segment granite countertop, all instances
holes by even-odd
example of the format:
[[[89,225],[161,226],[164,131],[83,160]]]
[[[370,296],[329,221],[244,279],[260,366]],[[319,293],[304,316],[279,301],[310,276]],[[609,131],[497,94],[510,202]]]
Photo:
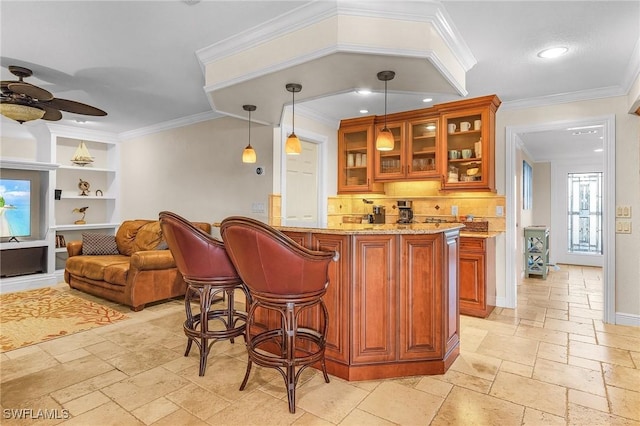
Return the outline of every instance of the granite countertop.
[[[459,223],[424,223],[402,224],[355,224],[347,223],[331,227],[323,228],[313,228],[295,227],[279,226],[274,228],[282,231],[297,232],[303,232],[350,235],[355,234],[361,235],[370,234],[435,234],[450,230],[463,229],[463,225]]]
[[[492,231],[483,232],[481,231],[467,231],[461,230],[460,232],[460,236],[462,237],[483,238],[493,238],[502,233],[504,232]]]

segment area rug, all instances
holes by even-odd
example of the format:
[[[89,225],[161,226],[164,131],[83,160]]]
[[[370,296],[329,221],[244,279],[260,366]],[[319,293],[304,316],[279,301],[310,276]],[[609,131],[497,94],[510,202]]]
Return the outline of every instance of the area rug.
[[[68,291],[48,287],[39,289],[12,293],[0,295],[0,353],[39,343],[49,340],[124,320],[127,316],[110,308],[88,300],[72,295]]]

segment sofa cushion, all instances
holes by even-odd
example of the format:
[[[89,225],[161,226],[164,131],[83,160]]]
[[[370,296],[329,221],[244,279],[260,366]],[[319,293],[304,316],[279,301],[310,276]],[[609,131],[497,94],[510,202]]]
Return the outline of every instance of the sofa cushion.
[[[115,255],[119,254],[114,235],[94,233],[82,233],[82,255]]]
[[[134,252],[141,251],[155,250],[163,240],[162,232],[159,221],[154,221],[141,226],[133,243]]]
[[[116,242],[119,252],[124,255],[130,256],[135,252],[134,243],[138,232],[143,225],[153,222],[152,220],[139,220],[128,220],[123,222],[116,233]]]
[[[88,256],[81,255],[67,258],[65,268],[70,274],[81,277],[85,277],[93,280],[113,282],[114,283],[124,285],[126,281],[126,273],[124,276],[125,280],[121,282],[121,278],[112,278],[118,274],[114,270],[105,275],[107,269],[116,265],[123,265],[128,271],[130,258],[128,256],[120,255]],[[113,281],[106,280],[107,277]]]

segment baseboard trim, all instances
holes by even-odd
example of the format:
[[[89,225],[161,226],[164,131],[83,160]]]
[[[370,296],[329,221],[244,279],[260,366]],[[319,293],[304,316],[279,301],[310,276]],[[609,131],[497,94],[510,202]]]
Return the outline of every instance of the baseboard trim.
[[[616,325],[620,325],[635,326],[640,327],[640,315],[624,313],[616,312],[615,317],[615,321]]]

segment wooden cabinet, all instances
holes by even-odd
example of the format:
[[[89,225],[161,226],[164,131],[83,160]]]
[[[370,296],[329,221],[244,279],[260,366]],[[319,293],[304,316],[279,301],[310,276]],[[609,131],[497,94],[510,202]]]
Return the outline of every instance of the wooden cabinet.
[[[443,175],[442,188],[452,190],[484,190],[495,191],[495,156],[494,152],[495,126],[495,113],[501,102],[496,95],[438,105],[441,112],[441,142],[440,149],[441,168]]]
[[[460,313],[462,314],[484,318],[488,316],[494,308],[496,287],[495,270],[495,238],[473,237],[460,237],[459,271],[460,277]]]
[[[435,261],[443,259],[443,248],[440,244],[436,235],[421,236],[411,235],[405,235],[401,237],[400,257],[402,264],[400,268],[401,273],[400,284],[398,359],[405,360],[439,358],[443,352],[444,342],[442,329],[431,326],[447,317],[444,303],[444,290],[435,284],[441,282],[443,271]]]
[[[422,179],[437,178],[440,174],[437,164],[438,149],[438,130],[439,116],[425,117],[421,110],[413,114],[413,118],[388,123],[387,126],[394,136],[395,145],[392,151],[375,151],[374,181],[397,181],[407,179]],[[385,125],[379,123],[376,127],[376,137]]]
[[[338,134],[338,193],[352,193],[383,192],[383,184],[374,182],[373,173],[374,153],[375,149],[373,136],[374,132],[374,117],[361,118],[342,121]]]
[[[338,261],[330,265],[328,291],[323,298],[329,313],[326,353],[326,362],[329,373],[347,380],[366,380],[427,374],[443,374],[455,360],[459,352],[458,265],[458,228],[433,234],[374,233],[310,232],[306,235],[290,228],[283,231],[309,248],[336,251],[340,254]],[[300,317],[301,325],[318,323],[321,319],[317,311],[310,310]],[[260,319],[272,325],[278,324],[278,317]]]
[[[338,193],[383,192],[383,182],[439,179],[444,190],[468,190],[495,191],[495,156],[494,152],[495,126],[495,113],[501,102],[496,95],[440,104],[428,108],[391,114],[386,117],[387,126],[394,136],[395,145],[392,151],[376,151],[375,146],[375,136],[384,127],[385,117],[381,116],[343,120],[339,131],[338,178]],[[358,154],[366,156],[366,161],[357,162]]]
[[[345,235],[319,234],[310,234],[311,239],[309,247],[316,250],[334,251],[340,253],[338,260],[329,264],[329,285],[323,298],[330,315],[326,340],[326,356],[340,363],[349,363],[349,353],[350,335],[348,329],[343,325],[348,324],[350,300],[349,287],[349,277],[351,261],[351,239]]]
[[[352,353],[351,360],[353,364],[390,361],[396,359],[397,311],[397,268],[396,235],[363,235],[354,237],[354,272],[352,317],[353,321],[352,336]]]

